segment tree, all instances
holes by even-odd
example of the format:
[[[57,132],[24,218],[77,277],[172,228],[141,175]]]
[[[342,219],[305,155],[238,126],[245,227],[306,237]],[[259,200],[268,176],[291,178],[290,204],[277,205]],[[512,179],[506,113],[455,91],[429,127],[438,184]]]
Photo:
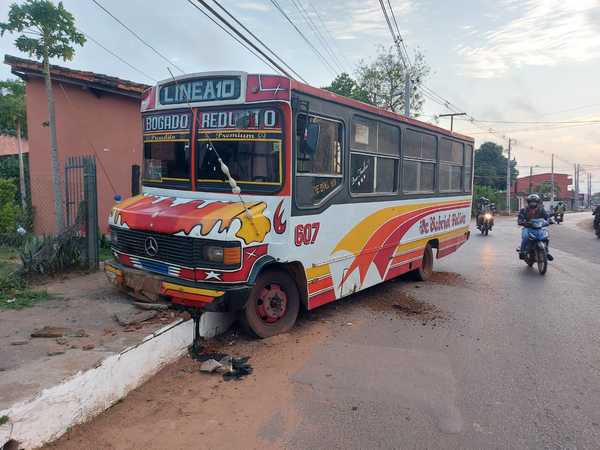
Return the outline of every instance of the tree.
[[[21,139],[26,133],[26,121],[25,90],[24,83],[16,80],[7,80],[0,82],[0,133],[4,134],[15,135],[17,138],[17,142],[19,162],[19,179],[21,204],[23,209],[27,208],[24,165]]]
[[[541,195],[544,200],[550,200],[552,196],[552,183],[548,181],[545,181],[539,185],[535,187],[534,191]],[[555,197],[558,197],[560,193],[560,186],[555,183],[554,188],[554,193]]]
[[[492,187],[498,190],[506,190],[507,159],[503,154],[503,147],[492,142],[485,142],[475,151],[474,168],[475,184],[479,185]],[[511,160],[510,164],[511,168],[511,181],[514,181],[518,175],[515,160]]]
[[[43,67],[48,103],[53,189],[57,231],[61,233],[64,229],[64,218],[62,212],[62,196],[58,156],[55,113],[49,64],[49,58],[58,57],[64,60],[71,60],[74,54],[73,43],[82,46],[85,42],[85,36],[77,31],[73,15],[66,10],[60,1],[56,7],[50,0],[26,0],[21,4],[14,3],[9,7],[8,21],[0,24],[0,37],[6,32],[20,33],[15,42],[15,46],[20,50],[43,61]]]
[[[329,86],[323,88],[327,90],[346,97],[369,103],[368,95],[359,87],[357,83],[348,73],[344,72],[336,77]]]
[[[370,63],[361,60],[356,72],[357,91],[366,96],[367,102],[394,112],[402,112],[404,108],[406,70],[397,52],[396,47],[386,48],[380,46],[377,57]],[[410,70],[411,85],[410,98],[411,113],[417,115],[421,112],[424,99],[419,90],[424,80],[428,76],[430,69],[426,63],[422,53],[417,52],[412,63]]]

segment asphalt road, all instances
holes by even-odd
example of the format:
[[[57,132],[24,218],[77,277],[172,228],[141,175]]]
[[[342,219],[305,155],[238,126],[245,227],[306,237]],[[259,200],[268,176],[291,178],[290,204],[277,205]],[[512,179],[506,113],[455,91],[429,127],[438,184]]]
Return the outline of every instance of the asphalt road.
[[[431,283],[416,283],[404,280],[384,284],[330,308],[326,307],[309,314],[289,338],[275,345],[256,343],[253,348],[254,376],[236,384],[210,384],[195,371],[182,373],[192,362],[181,362],[161,374],[108,413],[88,425],[79,427],[56,444],[56,448],[221,448],[358,449],[600,449],[600,297],[596,286],[600,281],[600,240],[574,224],[589,214],[567,215],[565,224],[550,228],[554,260],[544,277],[518,260],[515,250],[521,234],[513,219],[500,218],[488,237],[475,234],[459,252],[438,262],[436,269],[461,276],[446,275]],[[174,389],[151,409],[162,389],[178,376],[186,389]],[[423,306],[425,313],[408,313],[389,306],[408,301]],[[137,433],[137,445],[132,444],[132,433]],[[223,389],[220,395],[205,394]]]
[[[461,286],[430,285],[424,289],[407,288],[410,295],[422,301],[434,304],[447,312],[449,319],[437,327],[400,326],[394,321],[376,318],[337,337],[320,348],[304,370],[296,376],[304,393],[298,397],[305,422],[288,440],[291,448],[322,448],[523,449],[600,449],[600,299],[597,288],[600,278],[600,241],[592,234],[572,225],[586,215],[568,215],[566,224],[550,228],[555,259],[544,278],[518,260],[515,251],[520,237],[514,219],[500,219],[488,238],[475,234],[461,251],[441,262],[438,269],[462,274],[466,282]],[[319,382],[333,367],[337,376]],[[357,407],[356,414],[347,414],[353,407]]]

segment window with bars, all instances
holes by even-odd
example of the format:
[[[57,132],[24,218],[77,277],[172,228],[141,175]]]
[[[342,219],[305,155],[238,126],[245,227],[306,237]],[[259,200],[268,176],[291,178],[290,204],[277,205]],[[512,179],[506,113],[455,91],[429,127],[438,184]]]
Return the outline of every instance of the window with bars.
[[[464,176],[463,172],[465,159],[464,156],[464,144],[450,139],[442,138],[439,147],[439,192],[459,192],[463,190]]]
[[[430,193],[435,191],[436,177],[437,143],[437,138],[430,134],[408,129],[405,133],[403,145],[403,191],[406,193]]]
[[[397,193],[399,183],[400,145],[400,128],[377,121],[357,116],[353,119],[351,129],[350,184],[350,190],[353,195],[384,194]]]

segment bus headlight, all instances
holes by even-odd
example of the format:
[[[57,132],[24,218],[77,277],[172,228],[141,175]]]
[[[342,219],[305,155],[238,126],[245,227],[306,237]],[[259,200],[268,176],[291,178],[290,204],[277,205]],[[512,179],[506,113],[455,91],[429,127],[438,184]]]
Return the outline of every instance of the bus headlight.
[[[224,248],[219,246],[208,246],[204,248],[204,259],[207,261],[217,263],[223,263],[224,252]]]
[[[239,265],[241,261],[241,247],[237,246],[230,247],[214,246],[213,245],[204,247],[203,254],[204,259],[208,262],[227,265],[228,266]]]

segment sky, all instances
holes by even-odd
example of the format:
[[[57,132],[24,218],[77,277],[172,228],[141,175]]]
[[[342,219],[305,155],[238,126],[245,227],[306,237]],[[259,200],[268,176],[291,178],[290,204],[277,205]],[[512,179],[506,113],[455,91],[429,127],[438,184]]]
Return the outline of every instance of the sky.
[[[477,121],[455,119],[455,130],[474,137],[477,145],[489,140],[507,147],[507,138],[514,139],[513,152],[523,175],[533,166],[533,174],[549,171],[552,153],[556,154],[555,167],[557,172],[572,173],[574,163],[583,164],[585,172],[592,172],[595,191],[600,191],[600,124],[560,123],[600,120],[600,0],[390,0],[409,55],[421,51],[432,70],[424,85],[462,111]],[[325,86],[341,71],[353,73],[359,61],[371,61],[380,46],[389,46],[393,43],[378,0],[277,0],[301,31],[304,39],[268,0],[221,0],[222,4],[312,85]],[[221,30],[185,0],[96,0],[172,62],[174,74],[214,70],[238,70],[267,73],[274,72]],[[170,77],[166,62],[145,46],[90,0],[63,0],[64,6],[75,16],[77,27],[90,37],[83,48],[78,48],[72,61],[53,60],[55,64],[103,73],[150,84]],[[424,105],[422,120],[434,122],[437,114],[454,112],[428,98]],[[6,34],[0,40],[0,53],[26,57],[14,47],[14,36]],[[6,20],[11,0],[0,0],[0,21]],[[9,66],[0,63],[0,79],[11,77]],[[437,121],[440,126],[449,127],[449,118]],[[313,22],[305,22],[302,9]],[[306,40],[316,47],[322,58],[309,45]],[[535,122],[528,124],[501,123],[506,122]],[[581,190],[586,189],[582,176]],[[119,59],[100,46],[118,55]]]

